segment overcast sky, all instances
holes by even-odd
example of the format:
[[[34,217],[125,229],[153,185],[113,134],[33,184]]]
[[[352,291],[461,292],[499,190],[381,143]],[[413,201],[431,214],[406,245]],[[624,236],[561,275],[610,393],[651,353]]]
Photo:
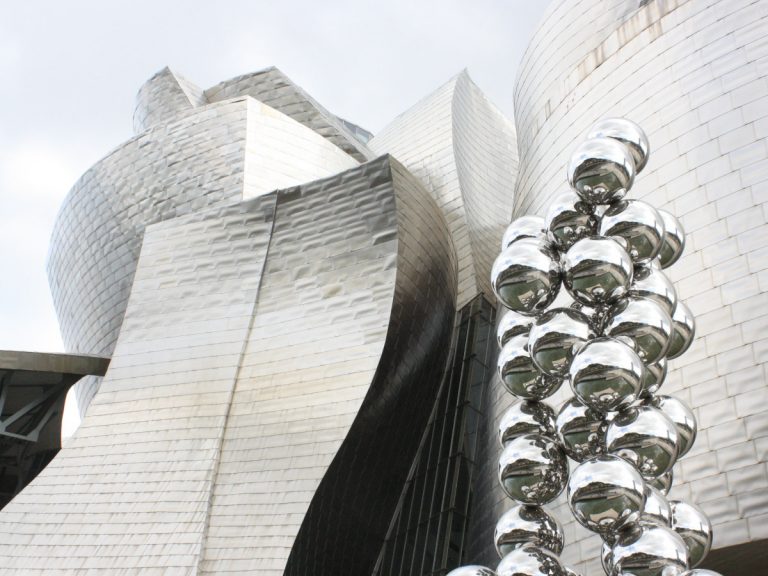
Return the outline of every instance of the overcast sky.
[[[49,237],[58,206],[76,179],[102,156],[132,135],[133,100],[138,87],[166,64],[203,88],[228,78],[275,64],[331,111],[374,132],[466,66],[475,82],[510,117],[515,73],[530,36],[547,3],[542,0],[384,0],[376,2],[331,0],[233,1],[35,1],[5,3],[0,21],[0,202],[0,271],[0,349],[63,351],[44,272]]]

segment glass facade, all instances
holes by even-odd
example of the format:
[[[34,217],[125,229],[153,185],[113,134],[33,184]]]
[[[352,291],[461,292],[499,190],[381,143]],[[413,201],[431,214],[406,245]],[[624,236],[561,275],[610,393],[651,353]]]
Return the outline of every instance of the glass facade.
[[[451,358],[426,430],[404,489],[374,572],[374,576],[400,576],[443,575],[463,563],[472,495],[472,482],[484,396],[494,368],[492,364],[495,350],[494,329],[495,310],[481,294],[459,311],[453,341]]]

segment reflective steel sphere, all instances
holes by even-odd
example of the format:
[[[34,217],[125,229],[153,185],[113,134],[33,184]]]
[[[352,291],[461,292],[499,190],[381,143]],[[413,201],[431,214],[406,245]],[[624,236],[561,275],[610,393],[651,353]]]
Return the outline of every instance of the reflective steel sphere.
[[[499,347],[503,347],[512,337],[520,335],[528,335],[533,321],[533,317],[521,314],[512,310],[506,310],[503,314],[497,326],[497,340]]]
[[[497,576],[494,570],[481,566],[473,565],[468,566],[463,566],[455,569],[448,573],[447,576]]]
[[[635,525],[622,532],[612,550],[613,570],[613,576],[675,576],[688,568],[688,552],[682,538],[672,530],[664,526],[644,525]]]
[[[494,540],[499,557],[503,557],[512,551],[527,544],[531,544],[548,550],[557,555],[561,555],[564,545],[564,535],[563,530],[559,522],[543,508],[535,506],[516,505],[505,513],[496,524]]]
[[[605,431],[607,424],[597,412],[587,407],[576,398],[572,398],[563,404],[556,418],[556,425],[557,435],[561,445],[569,457],[575,461],[580,462],[593,458],[605,452]]]
[[[622,459],[611,455],[602,455],[581,464],[574,469],[568,484],[568,499],[569,505],[577,521],[589,530],[605,535],[614,533],[623,527],[638,520],[643,510],[646,499],[645,485],[639,473],[628,463]]]
[[[634,341],[636,350],[641,359],[647,364],[657,363],[666,353],[670,342],[672,331],[672,322],[670,317],[656,302],[643,298],[628,297],[616,304],[609,312],[604,329],[605,335],[616,338],[624,336]]]
[[[673,469],[664,474],[657,478],[647,481],[647,484],[653,487],[659,491],[662,495],[667,496],[673,484],[674,479],[673,474]]]
[[[633,268],[632,262],[627,252],[614,239],[596,236],[579,240],[565,254],[562,261],[563,281],[569,293],[578,301],[589,306],[610,304],[627,295],[632,280]]]
[[[608,426],[606,433],[606,446],[608,453],[622,457],[633,465],[645,479],[653,479],[669,471],[676,461],[678,452],[678,435],[674,423],[660,410],[651,406],[639,406],[618,414]]]
[[[562,379],[544,375],[534,363],[528,351],[528,337],[524,335],[512,337],[499,352],[497,365],[500,378],[509,392],[522,399],[531,400],[540,400],[552,395],[562,384]]]
[[[713,534],[711,524],[707,516],[697,507],[681,501],[671,501],[672,519],[672,529],[683,538],[690,555],[690,567],[694,568],[700,564],[707,555],[711,547]]]
[[[546,549],[529,544],[514,550],[505,556],[500,562],[496,571],[498,576],[566,576],[565,569],[556,555]]]
[[[677,398],[670,396],[660,395],[653,398],[652,404],[663,412],[675,425],[678,435],[678,459],[686,454],[694,444],[697,434],[697,423],[693,411],[682,401]]]
[[[559,258],[544,241],[527,238],[517,241],[501,252],[493,264],[491,277],[492,287],[499,301],[508,308],[526,314],[534,314],[542,311],[554,300],[560,287],[561,281]]]
[[[505,413],[499,423],[499,439],[503,446],[515,438],[529,434],[539,434],[554,437],[555,431],[555,417],[554,410],[548,405],[542,402],[528,401],[514,403]]]
[[[681,223],[671,214],[664,210],[658,210],[663,220],[665,232],[661,249],[658,256],[661,268],[667,268],[672,265],[679,259],[683,252],[685,247],[685,233]]]
[[[687,351],[693,341],[695,334],[695,321],[693,315],[688,307],[682,301],[678,301],[676,308],[672,317],[673,327],[673,331],[667,355],[671,359],[677,358]]]
[[[567,375],[572,360],[578,349],[594,335],[589,323],[589,319],[581,312],[570,308],[554,308],[541,314],[533,324],[529,337],[529,348],[532,359],[541,370],[548,375],[561,378]]]
[[[503,236],[501,249],[504,250],[516,241],[526,238],[542,239],[546,238],[544,218],[533,215],[525,215],[514,220],[507,227]]]
[[[661,306],[668,315],[672,316],[675,310],[678,299],[673,285],[660,269],[653,266],[647,266],[637,267],[636,265],[632,283],[629,290],[629,296],[646,298],[655,302]]]
[[[660,491],[646,482],[646,503],[641,518],[641,522],[671,527],[672,519],[672,511],[670,503]]]
[[[602,544],[600,557],[601,561],[601,565],[606,575],[610,575],[613,569],[612,560],[612,548],[607,542],[603,542]]]
[[[626,344],[613,338],[601,337],[590,341],[577,353],[572,362],[569,373],[572,390],[581,403],[601,413],[618,410],[629,406],[637,397],[641,389],[645,367],[637,354]]]
[[[548,238],[559,250],[564,251],[582,238],[596,234],[597,220],[594,214],[594,206],[583,201],[579,195],[572,191],[567,191],[557,196],[549,207],[545,220]]]
[[[510,441],[503,450],[499,460],[499,479],[507,494],[519,503],[530,505],[543,505],[557,497],[563,489],[568,478],[568,469],[566,455],[553,439],[539,435],[526,435]]]
[[[623,200],[610,206],[603,215],[599,228],[599,234],[603,236],[618,237],[623,238],[626,243],[627,250],[633,262],[642,264],[650,261],[659,254],[664,240],[664,225],[662,217],[650,204],[637,200]]]
[[[607,204],[612,203],[623,198],[632,185],[635,177],[635,165],[630,153],[626,146],[610,138],[595,138],[584,141],[579,146],[571,157],[568,168],[568,182],[585,201],[592,204]]]
[[[615,139],[623,144],[629,149],[635,165],[636,173],[640,173],[642,169],[646,166],[650,151],[650,147],[648,139],[645,133],[640,126],[629,120],[622,118],[609,118],[598,121],[589,131],[586,138],[595,138],[606,137]]]
[[[640,397],[646,398],[651,396],[658,391],[665,380],[668,368],[667,362],[665,358],[661,358],[657,363],[646,365],[643,380],[642,389],[640,393]]]

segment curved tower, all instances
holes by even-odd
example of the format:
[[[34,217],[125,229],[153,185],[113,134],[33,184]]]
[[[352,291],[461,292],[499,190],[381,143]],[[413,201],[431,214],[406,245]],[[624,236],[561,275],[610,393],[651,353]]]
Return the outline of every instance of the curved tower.
[[[707,562],[714,570],[738,560],[741,571],[758,573],[760,542],[768,538],[768,497],[766,471],[768,436],[768,386],[766,382],[768,299],[766,239],[768,235],[768,198],[764,193],[768,179],[768,45],[765,41],[768,7],[765,2],[688,0],[610,1],[556,0],[548,9],[528,48],[517,77],[515,108],[520,161],[515,191],[515,215],[541,214],[553,197],[567,186],[565,167],[574,148],[594,122],[605,117],[626,117],[644,126],[652,146],[651,159],[630,193],[679,216],[687,232],[688,245],[681,261],[671,271],[678,293],[697,317],[697,338],[688,354],[671,362],[663,393],[682,396],[696,411],[701,436],[693,451],[677,464],[671,498],[680,497],[698,504],[710,516],[715,528],[714,550]],[[479,505],[488,516],[482,523],[486,533],[477,536],[477,558],[495,566],[497,557],[491,546],[494,522],[510,504],[495,481],[496,446],[492,446]],[[567,523],[564,561],[583,574],[600,574],[599,542],[574,523],[563,498],[555,511]],[[494,385],[491,430],[513,398]],[[564,392],[550,402],[558,407]]]

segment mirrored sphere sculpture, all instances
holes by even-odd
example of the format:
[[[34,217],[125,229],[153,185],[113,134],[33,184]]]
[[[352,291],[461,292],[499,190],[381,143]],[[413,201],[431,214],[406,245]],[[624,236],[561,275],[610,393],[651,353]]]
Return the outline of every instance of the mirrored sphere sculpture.
[[[562,378],[552,377],[542,373],[534,363],[528,351],[528,336],[520,335],[510,339],[500,351],[497,362],[498,372],[501,379],[508,391],[519,398],[530,400],[541,400],[553,394],[562,384]]]
[[[672,330],[672,321],[670,317],[659,305],[652,301],[644,298],[628,297],[615,305],[608,314],[604,329],[605,335],[615,337],[627,337],[635,343],[636,350],[641,359],[648,364],[656,363],[665,355],[669,346]]]
[[[675,425],[678,435],[678,458],[684,456],[691,448],[695,441],[697,433],[697,423],[693,411],[683,402],[677,398],[671,396],[659,395],[652,399],[652,404],[663,412]]]
[[[671,527],[672,521],[672,511],[670,503],[666,498],[659,490],[647,483],[646,484],[646,501],[641,518],[641,522]]]
[[[623,527],[638,520],[643,510],[646,499],[645,485],[642,478],[635,468],[623,459],[610,455],[602,455],[581,464],[574,469],[568,483],[568,503],[577,521],[589,530],[605,535],[616,532]]]
[[[642,201],[625,199],[611,205],[602,216],[599,228],[599,235],[607,237],[622,237],[626,243],[627,251],[633,262],[640,264],[648,262],[657,256],[661,250],[664,238],[664,225],[662,217],[654,207]]]
[[[553,500],[563,489],[568,479],[568,468],[565,453],[553,439],[540,435],[526,435],[510,441],[503,450],[499,460],[499,479],[506,493],[519,503],[531,505],[543,505]]]
[[[622,199],[633,183],[635,175],[635,166],[631,154],[626,146],[611,138],[593,138],[581,143],[571,157],[568,167],[568,182],[586,202],[593,204],[607,204]]]
[[[531,356],[536,365],[545,373],[551,376],[563,378],[568,374],[569,368],[574,356],[580,347],[586,343],[594,335],[588,319],[582,312],[569,308],[554,308],[541,314],[534,323],[531,329],[529,337],[529,348]]]
[[[529,544],[514,550],[502,558],[496,570],[498,576],[566,576],[565,569],[556,555],[546,549]]]
[[[674,264],[681,256],[685,247],[685,233],[680,221],[667,211],[659,209],[658,211],[662,218],[664,225],[664,240],[660,251],[658,257],[661,268],[667,268]]]
[[[473,565],[463,566],[455,569],[448,573],[447,576],[496,576],[496,572],[492,569],[481,566]]]
[[[665,576],[676,575],[688,568],[688,551],[682,538],[672,530],[664,526],[644,525],[636,525],[622,532],[612,550],[613,576]]]
[[[605,430],[607,423],[603,421],[599,413],[589,408],[574,397],[563,404],[556,418],[556,428],[559,441],[568,456],[575,461],[580,462],[593,458],[605,452]]]
[[[550,205],[544,220],[548,238],[560,251],[565,251],[577,241],[585,237],[595,234],[597,226],[597,219],[594,213],[594,206],[586,202],[574,191],[567,191],[557,196]]]
[[[628,293],[631,296],[650,299],[660,305],[663,310],[672,317],[676,308],[678,300],[673,284],[671,282],[661,270],[653,266],[636,266],[634,272],[633,280]]]
[[[555,433],[555,414],[553,409],[544,402],[528,401],[520,401],[509,407],[501,419],[499,425],[499,440],[503,446],[515,438],[529,434],[540,434],[553,437]]]
[[[657,362],[653,364],[646,364],[640,396],[644,398],[649,397],[658,392],[666,377],[668,366],[666,358],[662,358]]]
[[[707,516],[697,507],[682,501],[671,501],[672,519],[672,529],[682,537],[689,551],[690,557],[690,567],[694,568],[700,564],[709,552],[712,542],[712,526]]]
[[[612,546],[604,541],[601,546],[601,551],[600,555],[601,565],[606,575],[610,575],[613,569],[612,560]]]
[[[557,519],[542,508],[537,506],[516,505],[505,513],[496,524],[494,540],[499,557],[503,557],[515,549],[529,543],[548,550],[555,554],[560,555],[564,546],[564,534],[561,526]]]
[[[628,253],[618,242],[611,238],[593,236],[579,240],[565,253],[562,261],[563,281],[569,293],[578,301],[588,306],[603,305],[613,303],[628,294],[634,268]]]
[[[629,120],[622,118],[608,118],[599,121],[591,127],[587,135],[587,139],[605,137],[612,138],[627,146],[632,156],[637,174],[640,173],[646,165],[650,152],[650,145],[647,136],[640,126]]]
[[[511,222],[506,229],[502,241],[502,251],[513,243],[524,238],[542,239],[546,238],[545,229],[545,223],[543,217],[532,215],[526,215],[518,218]]]
[[[499,347],[503,347],[512,337],[520,335],[528,335],[534,319],[532,316],[522,314],[513,310],[505,310],[502,315],[498,323],[496,334]]]
[[[572,361],[569,373],[572,390],[580,402],[601,413],[618,410],[628,406],[635,400],[641,389],[645,367],[637,353],[624,343],[613,338],[601,337],[590,341],[580,349]]]
[[[501,252],[493,264],[491,276],[492,287],[497,297],[506,307],[521,313],[532,314],[541,312],[556,298],[561,282],[559,259],[543,240],[527,238],[517,241]]]
[[[638,406],[617,415],[608,425],[606,433],[606,448],[609,453],[623,458],[632,464],[645,479],[653,479],[669,471],[676,461],[678,452],[678,435],[674,423],[660,410],[651,406]]]
[[[695,322],[694,317],[687,305],[681,301],[678,301],[676,308],[672,317],[673,327],[673,331],[667,355],[671,359],[677,358],[687,351],[693,341],[695,334]]]

